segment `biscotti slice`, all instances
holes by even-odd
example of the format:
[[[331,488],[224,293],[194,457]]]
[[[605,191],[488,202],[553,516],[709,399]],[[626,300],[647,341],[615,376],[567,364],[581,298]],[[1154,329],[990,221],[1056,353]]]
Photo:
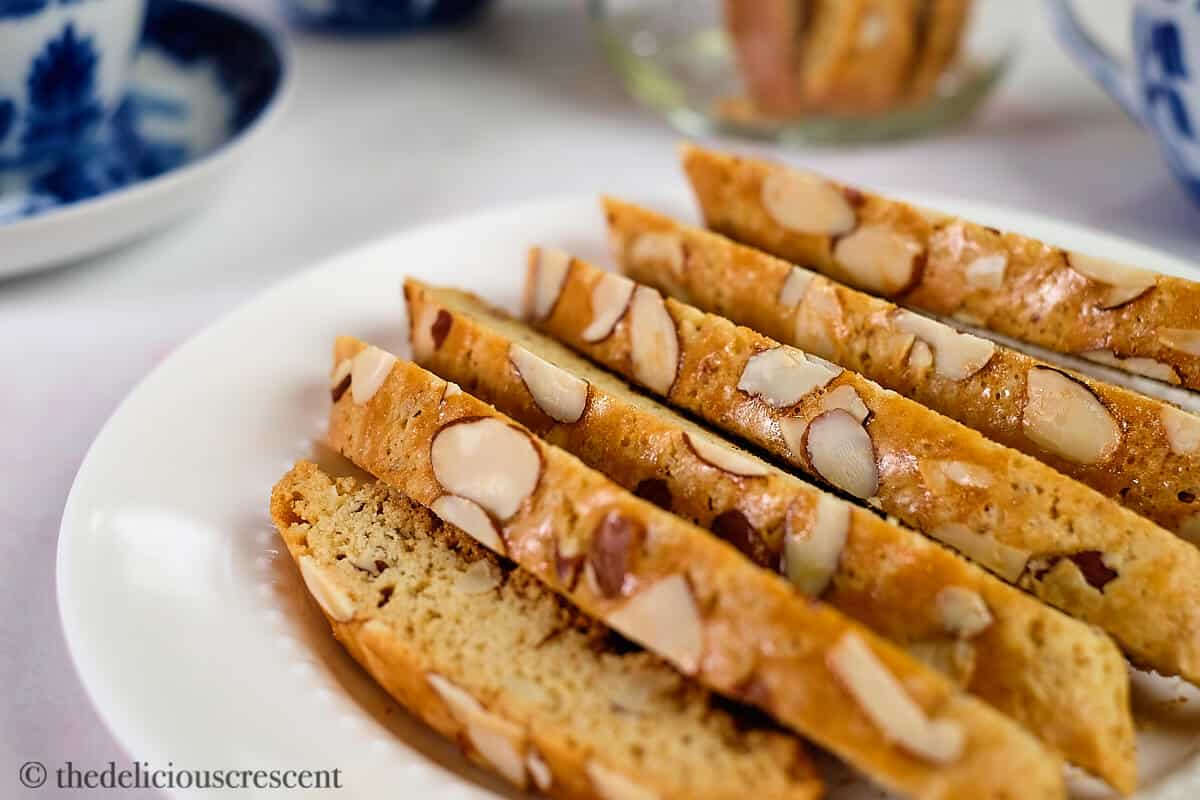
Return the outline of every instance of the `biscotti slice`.
[[[781,578],[753,565],[740,552],[701,529],[633,495],[563,451],[540,440],[485,403],[419,367],[351,338],[338,339],[333,379],[349,373],[351,383],[332,406],[329,444],[360,466],[516,562],[592,616],[660,656],[707,687],[756,706],[845,759],[884,786],[917,798],[1015,798],[1063,796],[1059,763],[1010,720],[958,690],[947,679],[833,609],[803,597]],[[425,328],[435,345],[447,328],[436,322]]]
[[[1192,531],[1200,492],[1200,418],[1163,401],[1059,369],[1053,365],[906,310],[710,232],[685,225],[621,201],[605,199],[605,211],[614,254],[625,275],[687,302],[842,365],[985,434],[988,438],[1027,453],[1173,531]]]
[[[811,9],[808,3],[795,0],[723,0],[723,22],[737,59],[738,71],[747,93],[758,110],[769,115],[786,117],[800,113],[804,106],[797,65],[800,57],[801,35]]]
[[[464,292],[432,288],[410,278],[404,285],[410,320],[446,328],[434,347],[433,331],[413,330],[417,362],[463,388],[636,493],[718,534],[760,565],[783,572],[802,591],[825,601],[936,667],[958,684],[1013,718],[1066,758],[1129,793],[1136,783],[1127,673],[1122,657],[1108,637],[1023,593],[914,531],[902,528],[820,490],[725,442],[570,351]]]
[[[271,515],[307,585],[340,640],[360,664],[401,703],[443,735],[458,741],[473,760],[521,788],[536,788],[553,797],[628,800],[636,798],[738,800],[748,791],[791,800],[810,800],[820,795],[821,784],[797,737],[764,727],[762,716],[713,697],[657,657],[629,647],[536,580],[398,492],[378,483],[332,478],[312,463],[301,462],[279,481],[271,496]]]
[[[1008,233],[848,187],[814,174],[767,161],[722,154],[687,146],[682,161],[708,226],[732,238],[874,294],[900,299],[904,305],[963,320],[1054,351],[1094,358],[1127,371],[1200,389],[1200,284],[1062,249],[1015,233]]]
[[[971,0],[921,0],[918,10],[916,55],[908,88],[909,98],[917,101],[927,98],[935,92],[939,80],[957,56],[968,20]]]
[[[836,365],[661,295],[656,290],[573,259],[546,316],[533,315],[538,328],[664,398],[953,547],[1004,578],[1071,615],[1107,630],[1137,663],[1197,682],[1200,668],[1200,551],[1140,516],[1024,454],[991,441],[975,431]],[[541,269],[532,273],[529,285],[541,285]]]

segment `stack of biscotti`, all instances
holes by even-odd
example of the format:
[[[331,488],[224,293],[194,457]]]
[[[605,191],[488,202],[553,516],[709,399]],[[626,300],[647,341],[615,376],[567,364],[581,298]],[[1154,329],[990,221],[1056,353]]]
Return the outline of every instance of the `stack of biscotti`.
[[[724,0],[725,27],[733,46],[742,80],[758,114],[786,118],[811,113],[863,114],[877,112],[927,98],[958,52],[969,12],[970,0]]]

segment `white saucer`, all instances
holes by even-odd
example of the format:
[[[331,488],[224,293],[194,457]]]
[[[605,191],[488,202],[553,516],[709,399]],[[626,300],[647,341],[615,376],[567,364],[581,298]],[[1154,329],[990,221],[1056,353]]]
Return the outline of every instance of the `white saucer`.
[[[128,97],[86,153],[79,154],[49,169],[0,172],[0,278],[56,266],[96,254],[150,233],[205,203],[277,116],[288,86],[287,52],[283,40],[254,20],[224,9],[186,0],[149,0],[146,24],[134,64]]]
[[[404,275],[467,287],[511,308],[518,302],[526,246],[539,242],[564,247],[585,258],[608,262],[602,217],[595,198],[588,196],[493,212],[396,235],[293,278],[225,318],[179,349],[136,388],[100,433],[78,473],[64,513],[58,552],[58,597],[66,638],[83,683],[110,729],[135,758],[152,764],[236,768],[340,768],[345,787],[337,798],[396,797],[431,800],[488,796],[483,787],[508,794],[396,708],[335,643],[270,525],[266,507],[271,486],[322,434],[328,409],[327,373],[333,336],[351,333],[404,353],[406,336],[400,287]],[[1157,714],[1160,719],[1139,733],[1145,800],[1193,800],[1200,795],[1200,699]],[[1189,266],[1135,244],[1015,212],[925,200],[989,222],[1177,274]],[[830,789],[836,799],[879,797],[858,780]],[[655,206],[691,218],[683,197]],[[1178,694],[1178,684],[1159,681],[1159,688]]]

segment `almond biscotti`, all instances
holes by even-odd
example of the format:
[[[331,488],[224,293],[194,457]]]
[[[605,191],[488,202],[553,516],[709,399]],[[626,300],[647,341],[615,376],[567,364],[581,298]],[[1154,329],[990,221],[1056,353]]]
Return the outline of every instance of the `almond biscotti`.
[[[951,316],[1054,351],[1088,357],[1129,372],[1200,390],[1200,284],[1054,247],[1034,239],[923,210],[768,161],[721,154],[688,146],[683,149],[683,164],[708,226],[732,238],[856,287],[941,316]]]
[[[643,651],[633,651],[521,569],[515,568],[403,495],[380,484],[332,478],[312,463],[301,462],[279,481],[271,495],[272,518],[310,590],[339,638],[359,663],[401,703],[443,735],[459,742],[471,758],[520,788],[536,788],[553,797],[592,800],[676,799],[736,800],[749,791],[792,800],[813,800],[820,796],[820,782],[797,737],[763,727],[761,716],[711,696],[659,659]]]
[[[1161,400],[1062,370],[1012,349],[975,337],[729,240],[617,200],[604,201],[612,245],[622,271],[637,281],[842,365],[985,434],[990,439],[1028,453],[1173,531],[1193,532],[1200,509],[1200,418]]]
[[[758,707],[847,760],[882,785],[918,798],[997,798],[1062,797],[1063,788],[1058,762],[1006,717],[961,692],[945,678],[824,604],[814,603],[719,539],[631,494],[561,450],[539,440],[488,405],[417,366],[351,338],[341,338],[335,349],[329,443],[357,464],[520,565],[590,615],[662,657],[704,685]],[[436,320],[428,329],[435,345],[447,328]]]
[[[1111,641],[1097,630],[1044,605],[914,531],[904,529],[824,492],[726,443],[556,343],[463,292],[432,288],[410,278],[405,284],[415,358],[422,365],[463,388],[638,494],[716,533],[762,566],[782,571],[802,592],[818,597],[905,648],[1020,723],[1069,760],[1128,792],[1135,786],[1133,735],[1125,662]]]
[[[979,433],[836,365],[661,295],[656,290],[575,259],[565,266],[534,261],[527,294],[536,326],[598,362],[718,426],[757,444],[793,465],[929,534],[1054,606],[1107,631],[1136,662],[1197,682],[1200,670],[1200,551],[1154,524],[1028,456],[988,440]]]

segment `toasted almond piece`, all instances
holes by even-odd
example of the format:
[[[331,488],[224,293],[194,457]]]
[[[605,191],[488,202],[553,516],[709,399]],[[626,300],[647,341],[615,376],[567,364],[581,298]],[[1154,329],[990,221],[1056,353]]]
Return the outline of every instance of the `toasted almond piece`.
[[[916,642],[908,645],[906,649],[911,655],[944,675],[961,687],[967,686],[976,668],[976,648],[968,641],[958,638]]]
[[[1066,252],[1065,257],[1070,268],[1090,279],[1109,288],[1100,304],[1100,308],[1113,308],[1135,299],[1155,285],[1157,276],[1154,272],[1117,263],[1110,260],[1075,252]]]
[[[858,420],[848,410],[834,409],[823,413],[812,420],[803,436],[804,452],[813,470],[832,485],[862,499],[873,497],[878,491],[878,474],[873,444],[869,434]]]
[[[462,388],[456,383],[452,382],[448,382],[442,398],[447,398],[462,394]]]
[[[936,598],[936,602],[945,631],[963,639],[970,639],[987,629],[993,623],[993,617],[983,598],[975,591],[959,586],[947,586],[940,590]]]
[[[658,795],[652,791],[634,782],[624,775],[606,768],[593,760],[589,760],[586,765],[586,772],[596,794],[603,800],[659,800]]]
[[[584,415],[590,386],[586,381],[543,359],[514,342],[509,349],[509,359],[538,407],[555,421],[568,424],[576,422]]]
[[[957,550],[969,559],[985,567],[1010,583],[1015,583],[1025,571],[1032,553],[999,542],[989,535],[976,533],[960,523],[946,523],[935,527],[928,532],[931,537]]]
[[[441,310],[435,305],[427,305],[422,308],[419,318],[412,322],[411,331],[411,346],[413,358],[417,363],[427,363],[432,356],[436,349],[432,332]]]
[[[553,248],[538,248],[536,253],[529,295],[526,300],[526,315],[535,320],[544,319],[550,315],[560,295],[569,270],[571,259],[569,254],[561,250]]]
[[[678,233],[647,231],[636,236],[630,248],[630,259],[634,264],[652,266],[665,266],[675,277],[682,273],[685,262],[685,253],[682,239]]]
[[[1026,400],[1022,418],[1024,432],[1034,443],[1068,460],[1083,464],[1098,464],[1110,457],[1121,443],[1121,429],[1107,409],[1087,385],[1053,368],[1035,365],[1027,374]]]
[[[456,526],[493,551],[503,554],[507,554],[507,548],[503,538],[495,523],[485,510],[475,502],[452,494],[444,494],[436,499],[429,507],[440,519]]]
[[[988,488],[992,483],[992,475],[987,469],[979,465],[959,460],[939,460],[934,463],[944,477],[957,485],[972,488]]]
[[[906,310],[900,310],[894,315],[897,328],[916,337],[929,345],[933,350],[935,371],[941,376],[951,380],[962,380],[981,370],[990,360],[995,351],[995,343],[989,340],[959,332],[944,324]]]
[[[1160,415],[1160,421],[1164,429],[1171,451],[1178,455],[1190,455],[1200,450],[1200,417],[1164,403]]]
[[[675,381],[678,368],[679,344],[674,320],[667,310],[661,295],[655,290],[645,286],[637,286],[631,302],[629,330],[633,373],[637,380],[655,392],[666,395]]]
[[[427,673],[426,680],[445,703],[453,718],[466,729],[467,738],[477,752],[503,776],[511,782],[523,788],[526,783],[524,760],[520,753],[525,738],[522,730],[518,725],[489,712],[469,693],[437,673]]]
[[[802,351],[786,346],[778,346],[755,354],[749,358],[739,380],[738,389],[761,398],[775,408],[785,408],[793,405],[811,392],[826,385],[841,374],[841,368],[831,369],[828,364],[807,357]]]
[[[918,275],[923,248],[921,243],[886,225],[869,224],[861,226],[838,240],[833,250],[833,257],[850,278],[849,282],[862,289],[886,296],[901,293],[911,287]]]
[[[844,316],[836,285],[820,276],[814,276],[810,281],[798,307],[794,323],[793,341],[802,345],[810,357],[814,354],[831,359],[837,358],[838,350],[835,341]]]
[[[923,340],[917,339],[913,341],[908,357],[907,362],[909,366],[919,371],[923,371],[929,368],[933,365],[934,359],[933,352]]]
[[[526,768],[534,784],[540,791],[545,792],[549,790],[553,783],[553,775],[549,766],[534,748],[530,747],[527,753],[525,762]]]
[[[479,418],[454,422],[445,426],[434,435],[431,446],[431,463],[438,482],[447,491],[478,503],[482,508],[502,521],[511,517],[537,486],[542,468],[540,453],[529,435],[523,431],[494,418]]]
[[[689,584],[683,575],[677,574],[659,580],[645,587],[605,618],[606,624],[669,661],[686,674],[693,674],[698,667],[703,647],[703,628]]]
[[[498,586],[500,582],[500,576],[497,569],[485,558],[474,562],[455,580],[454,589],[470,595],[487,593]]]
[[[848,412],[860,423],[864,422],[871,413],[854,387],[849,385],[841,385],[827,392],[820,399],[820,407],[825,411],[836,409],[842,409]]]
[[[1195,330],[1175,328],[1167,328],[1159,331],[1158,339],[1161,343],[1170,348],[1192,356],[1200,356],[1200,330]]]
[[[353,359],[351,371],[351,384],[350,388],[353,402],[358,405],[364,404],[372,398],[389,375],[396,361],[395,356],[375,346],[370,346],[357,354]]]
[[[355,609],[353,600],[348,593],[339,586],[335,578],[311,556],[302,556],[298,562],[303,580],[309,592],[329,617],[338,622],[346,622],[353,618]]]
[[[827,662],[830,670],[839,682],[854,699],[865,714],[887,739],[916,756],[936,764],[949,764],[958,759],[965,748],[965,733],[957,722],[950,720],[931,720],[863,640],[856,633],[846,633],[828,653]]]
[[[613,273],[604,273],[597,281],[591,292],[591,302],[592,318],[590,323],[581,335],[586,342],[596,342],[607,338],[626,311],[634,292],[635,283],[627,277]]]
[[[353,361],[349,357],[339,361],[331,374],[330,379],[331,398],[333,403],[337,403],[350,387]]]
[[[813,273],[802,268],[793,266],[779,293],[778,298],[779,303],[787,308],[793,308],[800,304],[808,288],[814,277]]]
[[[975,288],[991,290],[998,290],[1002,288],[1007,264],[1007,254],[1000,253],[976,257],[965,267],[965,280],[968,285]]]
[[[809,530],[796,532],[789,529],[784,542],[782,571],[801,592],[812,597],[819,597],[825,590],[837,570],[850,527],[850,505],[823,493],[818,497],[814,522]]]
[[[857,221],[855,211],[840,190],[818,175],[793,169],[777,168],[768,173],[761,186],[761,200],[766,213],[783,227],[799,234],[837,236],[853,229]]]
[[[1081,357],[1088,360],[1175,385],[1181,384],[1180,376],[1172,366],[1149,358],[1139,357],[1120,358],[1110,351],[1100,350],[1080,352]]]
[[[748,457],[708,437],[684,431],[683,440],[697,457],[708,465],[740,477],[758,477],[767,475],[769,470],[762,462]]]

